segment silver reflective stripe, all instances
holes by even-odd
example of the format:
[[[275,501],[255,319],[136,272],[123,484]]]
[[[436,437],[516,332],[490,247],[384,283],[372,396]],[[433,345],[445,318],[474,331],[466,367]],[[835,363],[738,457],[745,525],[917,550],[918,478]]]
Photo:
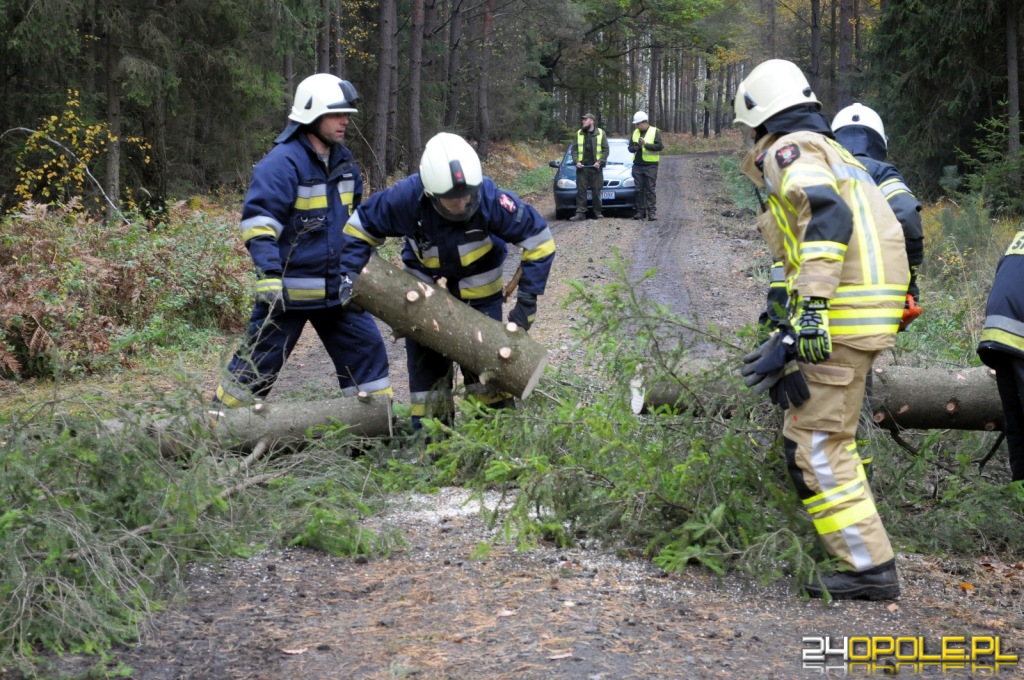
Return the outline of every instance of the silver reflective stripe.
[[[829,438],[829,433],[814,431],[811,438],[810,457],[813,470],[823,492],[831,493],[838,485],[824,449],[825,444]],[[868,569],[874,566],[866,545],[860,533],[855,524],[840,530],[850,551],[851,558],[857,571]]]
[[[905,300],[906,291],[905,287],[872,287],[869,289],[865,288],[859,289],[850,289],[840,288],[837,292],[833,299],[837,300],[845,298],[865,298],[876,297],[885,298],[895,296]]]
[[[243,233],[252,228],[262,226],[268,226],[272,228],[279,239],[284,228],[282,224],[276,220],[268,216],[260,216],[252,217],[241,221],[240,228]]]
[[[912,193],[904,182],[897,180],[891,180],[880,185],[881,192],[888,198],[892,194],[903,191],[903,192]]]
[[[315,197],[326,196],[327,192],[327,184],[317,184],[319,185],[307,186],[299,186],[297,190],[297,197],[301,199],[307,199]]]
[[[873,184],[875,183],[871,176],[865,169],[843,163],[830,166],[837,179],[852,179]]]
[[[437,246],[431,247],[421,252],[415,241],[412,237],[406,236],[405,238],[410,247],[417,256],[420,261],[425,263],[428,260],[438,260],[437,264],[439,267],[439,250]]]
[[[477,250],[488,246],[493,243],[488,235],[484,239],[477,241],[463,244],[458,246],[458,250],[460,257],[464,257],[469,254]]]
[[[323,291],[326,287],[325,278],[303,278],[285,277],[283,281],[286,288],[297,290],[316,290]]]
[[[361,217],[361,212],[357,209],[348,219],[345,226],[346,231],[350,229],[358,232],[358,237],[368,242],[374,246],[379,246],[384,244],[384,240],[367,233],[362,224]]]
[[[452,395],[446,391],[431,390],[433,391],[415,392],[410,393],[410,402],[413,404],[424,404],[452,400]]]
[[[772,266],[770,274],[771,274],[770,282],[774,283],[778,283],[785,282],[785,275],[784,266],[781,264],[776,264]]]
[[[355,180],[343,180],[338,182],[338,188],[339,194],[353,193],[355,189]]]
[[[835,315],[831,315],[829,319],[829,325],[835,327],[883,326],[891,326],[898,323],[901,315],[894,314],[890,316],[872,317],[839,318]]]
[[[1002,330],[1020,337],[1024,337],[1024,323],[1009,317],[998,315],[990,315],[985,319],[984,329],[991,329]]]
[[[518,246],[526,250],[530,250],[534,249],[548,241],[553,240],[553,236],[549,228],[546,227],[543,231],[516,244]]]
[[[503,274],[503,268],[499,267],[489,271],[461,279],[459,286],[460,290],[464,289],[481,287],[501,279]]]

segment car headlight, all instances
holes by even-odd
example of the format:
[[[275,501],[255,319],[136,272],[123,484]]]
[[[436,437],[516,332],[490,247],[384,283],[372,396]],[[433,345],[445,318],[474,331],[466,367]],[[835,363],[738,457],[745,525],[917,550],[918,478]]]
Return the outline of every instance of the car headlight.
[[[635,184],[634,179],[631,177],[623,181],[622,186],[624,188],[635,188]]]
[[[575,189],[577,186],[576,182],[570,179],[564,178],[557,180],[556,186],[560,189]]]

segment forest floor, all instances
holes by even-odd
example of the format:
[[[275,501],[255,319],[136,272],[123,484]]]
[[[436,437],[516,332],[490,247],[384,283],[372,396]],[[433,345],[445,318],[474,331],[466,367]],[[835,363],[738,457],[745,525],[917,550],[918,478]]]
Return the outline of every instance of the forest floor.
[[[480,542],[492,538],[467,490],[449,487],[436,495],[394,498],[392,510],[372,523],[401,529],[408,544],[386,559],[345,559],[303,549],[274,550],[191,569],[183,599],[152,618],[140,645],[113,651],[112,659],[130,666],[138,679],[421,678],[425,679],[618,678],[800,678],[833,675],[893,674],[893,666],[840,668],[843,660],[829,656],[827,666],[806,667],[802,659],[808,637],[873,636],[924,637],[931,652],[943,636],[998,636],[1004,653],[1024,652],[1023,566],[899,553],[902,596],[897,602],[823,602],[800,598],[787,580],[763,586],[744,576],[717,577],[697,568],[671,575],[642,560],[586,543],[568,550],[546,546],[523,552],[498,544],[485,560],[470,557]],[[605,261],[615,248],[632,263],[636,277],[652,266],[659,271],[645,286],[645,294],[699,322],[736,329],[756,319],[764,300],[764,284],[751,275],[755,261],[767,259],[751,214],[735,209],[723,186],[717,155],[664,156],[660,171],[658,221],[640,222],[619,214],[581,223],[555,221],[551,194],[529,197],[551,223],[559,251],[532,335],[550,348],[550,362],[557,365],[579,350],[572,341],[573,312],[562,307],[572,279],[599,284],[612,279]],[[281,396],[313,381],[332,381],[331,365],[314,334],[308,331],[274,391]],[[995,674],[967,664],[942,668],[902,666],[901,673],[966,677]],[[397,401],[408,399],[403,345],[389,342]],[[999,675],[1017,674],[1017,664],[1006,664]]]

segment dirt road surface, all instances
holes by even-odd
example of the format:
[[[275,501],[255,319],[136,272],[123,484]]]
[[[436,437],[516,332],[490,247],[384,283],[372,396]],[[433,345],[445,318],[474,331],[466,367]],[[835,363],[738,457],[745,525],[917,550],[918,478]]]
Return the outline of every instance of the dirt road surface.
[[[304,550],[272,551],[191,570],[186,601],[150,620],[144,643],[113,655],[133,668],[138,679],[424,678],[444,679],[797,678],[820,677],[826,669],[802,667],[804,636],[923,636],[931,646],[943,635],[1000,636],[1003,651],[1024,651],[1022,604],[1019,584],[952,560],[899,555],[904,596],[896,603],[802,601],[785,582],[765,588],[739,576],[719,580],[698,569],[669,575],[643,560],[623,559],[589,545],[565,550],[542,548],[521,554],[500,545],[484,560],[471,559],[475,546],[490,537],[463,489],[447,489],[435,496],[396,499],[392,513],[373,521],[401,528],[410,545],[387,559],[342,559]],[[552,198],[538,195],[533,203],[551,220],[559,252],[533,335],[549,347],[553,364],[572,354],[572,312],[561,307],[572,279],[600,285],[610,279],[604,260],[616,247],[637,275],[654,266],[659,272],[646,286],[646,294],[697,321],[734,329],[757,318],[765,287],[751,273],[767,259],[749,214],[738,214],[722,187],[715,155],[665,156],[659,179],[659,221],[642,223],[620,214],[582,223],[555,222]],[[309,331],[274,389],[279,396],[316,380],[331,384],[331,364]],[[391,342],[392,376],[399,401],[408,396],[402,344]],[[947,667],[942,674],[961,678],[984,671]],[[1011,663],[999,675],[1012,675],[1018,669]]]

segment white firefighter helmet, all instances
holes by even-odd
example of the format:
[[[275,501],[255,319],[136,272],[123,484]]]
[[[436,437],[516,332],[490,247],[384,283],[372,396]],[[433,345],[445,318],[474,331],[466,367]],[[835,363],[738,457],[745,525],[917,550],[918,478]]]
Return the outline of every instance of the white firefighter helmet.
[[[431,138],[426,144],[420,162],[419,171],[425,194],[430,197],[436,210],[443,216],[451,220],[460,221],[468,220],[476,211],[479,206],[479,193],[483,178],[481,165],[476,152],[468,142],[456,134],[442,132]],[[452,213],[438,199],[460,198],[471,195],[472,199],[464,212]]]
[[[634,125],[638,124],[642,122],[648,121],[648,115],[643,111],[637,111],[634,115],[632,121]]]
[[[798,105],[810,103],[820,106],[805,76],[798,66],[788,60],[773,59],[760,63],[739,85],[734,102],[735,117],[734,123],[742,123],[752,128],[756,128],[773,116],[780,112]]]
[[[840,128],[852,125],[864,126],[878,133],[887,147],[887,138],[881,117],[871,108],[859,103],[855,103],[837,112],[832,122],[832,130],[836,133]]]
[[[289,115],[289,120],[302,124],[310,124],[323,115],[331,113],[357,113],[355,106],[358,95],[354,87],[350,82],[328,73],[318,73],[304,79],[297,87],[292,109]]]

